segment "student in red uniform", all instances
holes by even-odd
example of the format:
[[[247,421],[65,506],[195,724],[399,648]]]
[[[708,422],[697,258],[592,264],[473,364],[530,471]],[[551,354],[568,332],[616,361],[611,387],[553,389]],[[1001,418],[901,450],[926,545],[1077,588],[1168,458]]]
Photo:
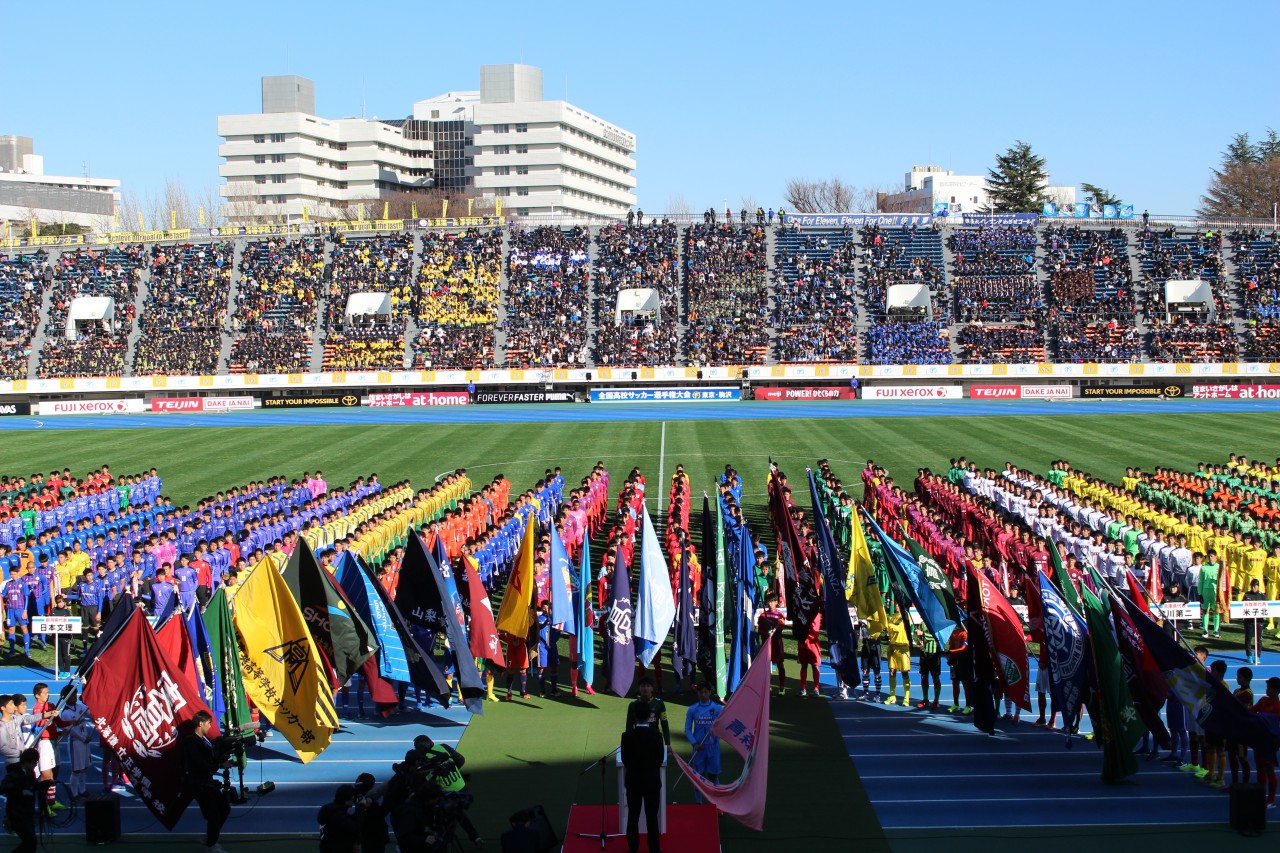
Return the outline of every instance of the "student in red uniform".
[[[1267,794],[1267,809],[1274,809],[1276,805],[1277,783],[1276,767],[1271,757],[1260,753],[1255,749],[1255,761],[1258,767],[1258,781],[1265,785]],[[1266,695],[1255,702],[1252,708],[1253,713],[1280,715],[1280,677],[1273,676],[1266,681]]]
[[[786,614],[778,607],[779,597],[776,592],[770,592],[766,597],[766,607],[757,618],[757,629],[762,641],[770,642],[770,651],[772,662],[777,667],[778,683],[778,695],[782,696],[786,694],[785,681],[785,664],[782,629],[790,626],[791,622],[786,619]]]

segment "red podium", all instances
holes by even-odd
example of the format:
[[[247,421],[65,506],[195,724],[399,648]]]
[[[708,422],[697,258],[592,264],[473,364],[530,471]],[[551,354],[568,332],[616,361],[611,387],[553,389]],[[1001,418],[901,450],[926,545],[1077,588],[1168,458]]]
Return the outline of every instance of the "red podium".
[[[664,853],[720,853],[717,809],[709,804],[697,805],[667,805],[667,831],[663,834],[661,846]],[[568,824],[564,834],[563,853],[599,853],[601,849],[598,836],[601,825],[601,808],[605,813],[605,826],[613,833],[618,825],[618,806],[574,805],[571,809]],[[609,837],[604,848],[605,853],[628,853],[626,837]],[[646,850],[646,843],[642,836],[641,851]],[[643,819],[641,825],[643,837]]]

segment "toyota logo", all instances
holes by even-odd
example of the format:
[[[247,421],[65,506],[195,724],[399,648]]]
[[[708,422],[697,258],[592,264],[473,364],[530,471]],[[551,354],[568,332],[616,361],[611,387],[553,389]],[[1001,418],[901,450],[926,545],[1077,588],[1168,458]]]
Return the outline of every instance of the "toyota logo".
[[[1164,387],[1163,392],[1166,397],[1180,397],[1183,392],[1181,386],[1172,385]]]
[[[359,397],[349,394],[342,396],[341,401],[342,405],[346,407],[352,407],[357,406],[359,402]]]

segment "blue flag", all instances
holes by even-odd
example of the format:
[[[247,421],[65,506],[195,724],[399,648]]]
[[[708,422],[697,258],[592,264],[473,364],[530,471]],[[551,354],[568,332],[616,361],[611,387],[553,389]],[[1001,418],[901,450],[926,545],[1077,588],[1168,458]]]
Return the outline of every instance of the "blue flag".
[[[633,610],[631,601],[630,580],[625,562],[619,559],[616,563],[611,584],[612,594],[607,624],[605,628],[608,645],[610,690],[618,696],[625,696],[630,689],[634,677],[636,656],[633,628]]]
[[[572,573],[568,554],[555,523],[550,526],[551,542],[549,576],[551,610],[551,624],[560,626],[562,634],[577,635],[577,617],[571,592],[570,577]]]
[[[670,632],[675,616],[675,604],[667,565],[646,505],[642,504],[642,520],[643,526],[640,553],[640,573],[634,633],[638,657],[644,666],[649,666],[657,655]]]
[[[754,558],[749,528],[744,522],[736,530],[737,539],[732,549],[735,569],[734,632],[731,647],[727,683],[727,691],[733,694],[749,668],[752,656],[754,627],[752,623],[752,617],[757,604],[755,600],[756,594]]]
[[[812,470],[807,469],[812,509],[813,523],[816,529],[818,567],[823,578],[825,623],[833,669],[843,684],[853,687],[861,684],[853,627],[844,593],[844,576],[846,568],[842,563],[829,523],[822,511],[821,504]]]
[[[221,679],[218,676],[207,629],[198,608],[193,607],[189,612],[182,614],[198,668],[198,674],[204,698],[214,715],[215,720],[224,720],[226,712],[226,708]]]
[[[1274,716],[1252,714],[1227,688],[1222,682],[1207,671],[1201,662],[1154,622],[1150,616],[1130,600],[1123,599],[1126,610],[1159,668],[1163,671],[1171,693],[1168,701],[1180,701],[1189,715],[1197,721],[1205,732],[1235,743],[1251,747],[1275,764],[1280,738],[1269,724],[1276,725]]]
[[[465,706],[474,714],[483,714],[483,705],[486,689],[470,651],[470,643],[466,632],[465,619],[462,603],[442,541],[437,537],[437,544],[443,561],[439,561],[427,552],[419,536],[415,533],[411,533],[406,554],[405,565],[410,562],[409,557],[417,548],[425,558],[435,584],[436,599],[440,608],[446,636],[449,642],[449,654],[453,659]]]
[[[956,624],[947,614],[946,609],[933,590],[923,569],[918,565],[909,552],[888,536],[869,514],[864,511],[864,515],[881,544],[886,563],[891,573],[898,577],[929,631],[934,635],[940,648],[946,648],[951,634]]]
[[[694,605],[688,553],[682,550],[677,605],[676,627],[673,650],[673,668],[678,679],[691,679],[696,670],[697,640],[694,616]]]
[[[1041,571],[1039,579],[1043,608],[1042,618],[1051,678],[1051,691],[1054,702],[1063,715],[1064,729],[1069,732],[1074,731],[1078,723],[1089,678],[1091,657],[1088,632],[1084,619],[1070,607],[1047,577]]]
[[[335,575],[353,608],[372,630],[378,642],[378,671],[384,678],[405,682],[411,681],[409,667],[404,648],[392,619],[375,588],[378,583],[363,566],[354,552],[346,550],[337,566]]]
[[[587,618],[587,612],[591,607],[590,599],[591,579],[591,565],[589,541],[584,538],[583,546],[578,569],[578,582],[574,591],[575,611],[580,628],[575,638],[579,664],[579,671],[585,685],[591,685],[594,678],[594,631],[591,626],[592,620]]]

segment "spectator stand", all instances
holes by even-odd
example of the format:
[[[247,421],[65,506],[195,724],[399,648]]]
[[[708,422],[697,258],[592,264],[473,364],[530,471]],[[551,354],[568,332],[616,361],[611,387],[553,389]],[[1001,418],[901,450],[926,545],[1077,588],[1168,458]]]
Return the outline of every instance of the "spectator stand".
[[[139,322],[139,337],[134,348],[133,375],[212,374],[218,370],[222,331],[226,323],[229,292],[233,269],[234,246],[227,241],[202,244],[168,245],[154,243],[147,252],[150,273],[147,292]]]
[[[519,229],[513,232],[509,254],[505,319],[500,323],[504,334],[505,365],[510,368],[576,368],[587,364],[589,355],[590,267],[590,235],[587,227],[577,226],[566,229],[552,226],[541,226],[531,230]]]
[[[232,325],[235,333],[228,367],[229,373],[297,373],[307,371],[310,366],[317,315],[317,296],[323,285],[326,252],[323,239],[313,237],[297,238],[275,237],[265,240],[249,241],[244,248],[238,268],[240,276]]]
[[[775,235],[774,259],[773,358],[778,363],[856,362],[858,355],[858,335],[857,274],[858,242],[851,230],[814,230],[786,229]]]
[[[88,376],[120,376],[124,374],[126,352],[145,262],[145,248],[138,243],[101,249],[78,248],[73,251],[63,251],[54,264],[50,309],[44,327],[45,341],[40,359],[37,376],[41,378]],[[67,326],[73,302],[80,297],[105,297],[114,301],[111,315],[78,323],[74,338],[67,337]]]
[[[344,371],[402,370],[405,366],[405,325],[411,313],[413,297],[413,270],[416,236],[408,232],[350,238],[345,234],[334,235],[325,296],[322,372]],[[354,296],[376,294],[382,299],[365,298],[356,300],[361,306],[352,314]]]
[[[946,289],[943,243],[937,230],[916,228],[886,229],[874,226],[861,229],[858,236],[863,267],[860,287],[866,318],[867,361],[873,364],[902,363],[948,363],[952,362],[950,325],[953,317],[951,298]],[[896,363],[892,357],[900,355],[913,361]],[[904,300],[900,294],[904,289],[916,292]],[[919,344],[911,343],[912,334],[919,337]]]
[[[665,220],[648,224],[621,224],[602,226],[596,234],[596,250],[592,275],[593,361],[597,367],[633,367],[671,365],[681,362],[684,313],[680,283],[680,234],[675,224]],[[651,295],[642,291],[652,291],[658,302],[656,312],[641,304]]]
[[[954,230],[946,241],[951,255],[951,269],[957,319],[962,322],[998,322],[1039,320],[1045,309],[1044,293],[1035,273],[1037,238],[1033,227],[968,228],[962,227]]]
[[[1120,228],[1093,228],[1076,225],[1051,225],[1042,232],[1043,268],[1049,279],[1048,332],[1059,360],[1074,363],[1141,360],[1144,331],[1137,309],[1140,301],[1136,292],[1127,232]]]
[[[501,304],[503,243],[503,229],[484,230],[472,228],[464,232],[428,231],[423,236],[411,323],[417,329],[412,341],[414,369],[450,368],[461,369],[483,369],[497,366],[496,330]]]
[[[32,351],[46,288],[46,280],[51,270],[48,254],[43,249],[33,253],[8,255],[0,253],[0,379],[11,380],[26,379],[30,373]]]
[[[1158,232],[1147,226],[1139,232],[1138,240],[1141,271],[1146,297],[1145,313],[1152,327],[1150,355],[1153,359],[1189,362],[1204,362],[1238,358],[1239,347],[1232,321],[1236,313],[1225,284],[1221,233],[1211,230],[1191,233],[1171,226]],[[1182,302],[1169,305],[1166,300],[1166,284],[1172,280],[1196,280],[1205,282],[1210,290],[1213,313],[1206,305]]]
[[[763,226],[703,223],[689,226],[685,231],[685,301],[689,305],[686,351],[690,366],[712,366],[728,364],[764,364],[768,357],[770,306],[766,232]]]
[[[1230,239],[1245,326],[1244,358],[1253,361],[1280,361],[1280,232],[1267,233],[1255,229],[1232,232]]]

